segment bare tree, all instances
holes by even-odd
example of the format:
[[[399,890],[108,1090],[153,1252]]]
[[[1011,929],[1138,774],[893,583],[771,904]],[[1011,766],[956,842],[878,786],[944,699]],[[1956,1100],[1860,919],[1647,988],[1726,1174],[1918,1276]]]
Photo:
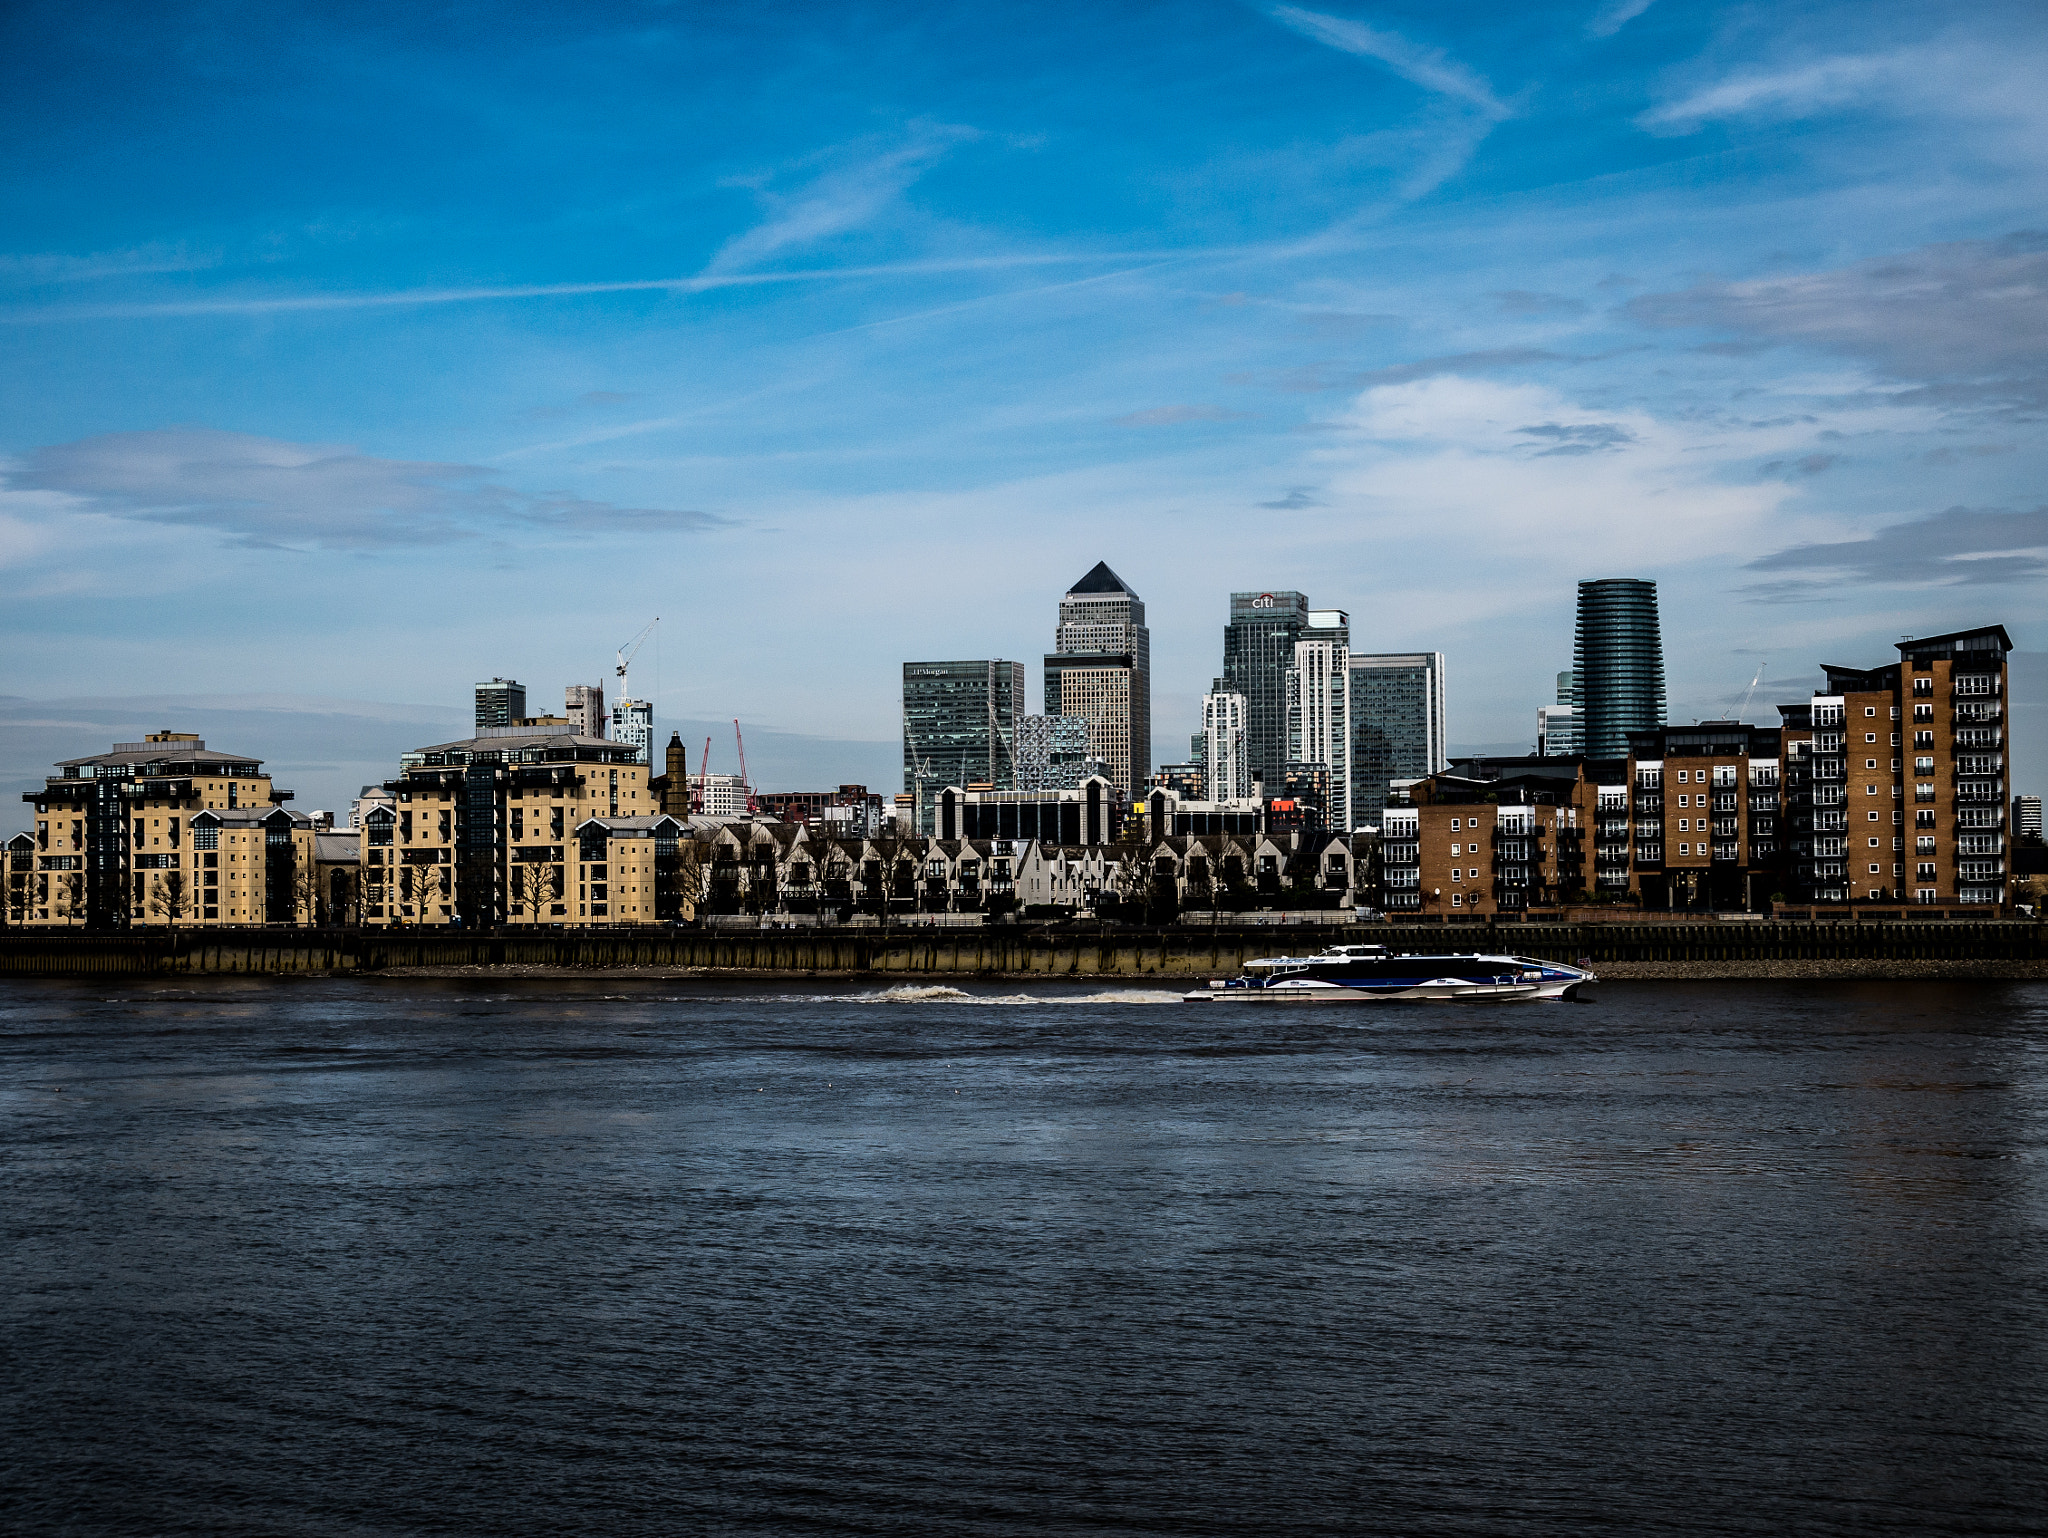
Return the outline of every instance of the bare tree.
[[[72,921],[84,916],[86,907],[83,872],[73,871],[54,874],[50,879],[50,909],[52,917]]]
[[[516,863],[509,891],[510,905],[515,913],[523,911],[533,923],[541,922],[545,909],[559,896],[557,867],[539,860],[524,860]]]
[[[410,864],[401,868],[400,890],[402,903],[408,907],[417,909],[417,922],[424,924],[427,918],[427,904],[437,894],[445,894],[445,871],[442,867]]]
[[[148,890],[146,910],[149,914],[164,918],[169,928],[174,931],[178,921],[192,913],[192,901],[186,877],[181,870],[171,869],[163,872],[152,882]]]

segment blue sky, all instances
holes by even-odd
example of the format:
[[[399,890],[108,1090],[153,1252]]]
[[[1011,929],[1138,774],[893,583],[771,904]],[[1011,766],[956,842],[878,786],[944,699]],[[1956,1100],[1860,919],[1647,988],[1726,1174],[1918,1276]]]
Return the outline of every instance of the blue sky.
[[[1105,558],[1146,598],[1154,630],[1156,750],[1176,757],[1218,658],[1229,590],[1292,586],[1350,613],[1360,649],[1446,651],[1454,742],[1523,743],[1569,649],[1574,581],[1623,574],[1661,582],[1674,719],[1725,710],[1767,664],[1760,700],[1798,697],[1818,662],[1876,663],[1900,635],[2001,620],[2035,653],[2048,532],[2041,416],[2048,407],[2048,16],[2038,6],[1591,4],[1303,6],[301,6],[15,4],[1,18],[0,539],[10,720],[57,719],[34,702],[179,701],[177,726],[236,705],[438,719],[492,673],[518,676],[548,702],[659,613],[663,721],[731,719],[815,748],[776,762],[782,777],[891,783],[902,659],[1003,655],[1037,663],[1065,585]],[[332,804],[356,767],[280,757],[304,804]]]

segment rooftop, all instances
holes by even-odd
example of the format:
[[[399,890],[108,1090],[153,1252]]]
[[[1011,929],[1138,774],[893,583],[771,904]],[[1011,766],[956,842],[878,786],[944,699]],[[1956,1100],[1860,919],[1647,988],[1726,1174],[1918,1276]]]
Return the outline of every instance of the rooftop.
[[[1105,562],[1098,562],[1089,572],[1068,590],[1069,595],[1124,594],[1135,597],[1134,593]]]

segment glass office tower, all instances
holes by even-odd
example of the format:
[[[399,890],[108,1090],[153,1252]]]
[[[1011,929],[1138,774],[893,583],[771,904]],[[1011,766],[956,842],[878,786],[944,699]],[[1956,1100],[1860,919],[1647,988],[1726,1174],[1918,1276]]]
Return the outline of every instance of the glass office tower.
[[[1445,660],[1442,653],[1402,654],[1354,654],[1350,654],[1351,816],[1354,827],[1379,826],[1392,782],[1419,779],[1448,766],[1444,701]]]
[[[1214,691],[1240,694],[1245,700],[1244,736],[1249,771],[1265,785],[1275,787],[1282,783],[1289,754],[1288,674],[1295,661],[1295,647],[1310,627],[1309,602],[1304,594],[1292,591],[1232,592],[1229,619],[1224,632],[1223,674]]]
[[[1579,582],[1571,704],[1580,729],[1580,751],[1595,758],[1620,758],[1628,755],[1628,733],[1666,725],[1666,692],[1655,582],[1641,579],[1603,579]]]
[[[1000,790],[1015,788],[1016,720],[1025,698],[1024,664],[998,659],[913,662],[903,664],[904,791],[916,798],[917,830],[931,833],[934,796],[945,788],[985,782]]]

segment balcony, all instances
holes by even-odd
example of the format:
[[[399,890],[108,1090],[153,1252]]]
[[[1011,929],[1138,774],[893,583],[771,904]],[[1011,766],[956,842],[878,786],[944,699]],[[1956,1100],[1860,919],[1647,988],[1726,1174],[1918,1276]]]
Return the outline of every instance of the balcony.
[[[1988,727],[1973,726],[1957,728],[1954,737],[1956,750],[1995,750],[2003,747],[2003,734],[2000,729]]]
[[[1958,728],[2001,720],[2003,715],[2002,704],[1996,701],[1980,701],[1972,702],[1958,701],[1953,711],[1953,721]]]

